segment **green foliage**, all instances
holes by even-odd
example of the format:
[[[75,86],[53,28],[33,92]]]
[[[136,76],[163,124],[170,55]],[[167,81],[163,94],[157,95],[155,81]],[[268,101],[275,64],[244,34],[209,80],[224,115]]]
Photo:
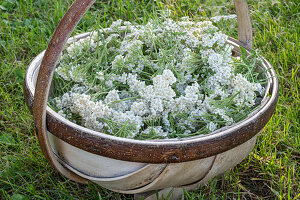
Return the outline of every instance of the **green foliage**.
[[[38,53],[45,49],[54,29],[65,12],[72,2],[70,0],[62,1],[38,0],[0,0],[0,123],[0,186],[0,199],[133,199],[132,195],[123,195],[109,191],[94,184],[84,185],[74,183],[57,174],[47,163],[40,150],[34,131],[33,120],[24,102],[22,91],[22,78],[29,63]],[[299,112],[300,102],[299,94],[300,32],[299,0],[266,0],[260,1],[248,0],[255,34],[254,43],[255,48],[259,48],[262,54],[274,67],[278,75],[280,84],[280,96],[277,108],[273,116],[258,138],[258,142],[250,155],[240,164],[220,177],[211,180],[207,186],[202,186],[197,191],[187,193],[186,199],[300,199],[300,193],[300,116]],[[177,18],[188,15],[192,18],[197,19],[223,14],[234,13],[234,7],[232,1],[227,0],[205,1],[188,0],[136,1],[114,0],[110,1],[97,1],[76,28],[76,33],[85,32],[100,27],[107,27],[113,21],[119,18],[140,23],[144,23],[153,15],[154,11],[169,8],[172,12],[172,17]],[[222,31],[231,36],[237,38],[237,24],[220,21],[216,24]]]

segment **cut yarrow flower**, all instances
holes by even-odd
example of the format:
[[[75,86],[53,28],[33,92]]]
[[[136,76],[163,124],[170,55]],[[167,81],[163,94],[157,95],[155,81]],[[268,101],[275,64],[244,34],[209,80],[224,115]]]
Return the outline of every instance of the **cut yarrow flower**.
[[[233,46],[227,43],[227,37],[208,21],[200,22],[192,22],[187,16],[180,21],[175,21],[165,16],[151,21],[144,25],[139,25],[119,20],[115,22],[108,28],[92,32],[90,36],[70,44],[63,53],[60,61],[56,70],[53,87],[54,92],[49,104],[62,116],[74,122],[91,129],[116,136],[138,139],[146,139],[184,137],[210,133],[222,127],[231,125],[246,117],[257,105],[258,100],[264,96],[264,87],[260,83],[259,74],[253,64],[257,58],[256,52],[247,57],[251,62],[244,62],[246,55],[241,59],[232,57]]]

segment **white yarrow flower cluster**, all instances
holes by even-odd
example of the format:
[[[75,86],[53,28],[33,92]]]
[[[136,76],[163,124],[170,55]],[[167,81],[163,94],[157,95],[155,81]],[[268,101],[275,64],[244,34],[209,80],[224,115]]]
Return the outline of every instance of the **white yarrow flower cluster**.
[[[214,22],[219,22],[221,20],[225,20],[234,19],[238,16],[234,14],[230,14],[232,15],[229,15],[215,16],[210,19]]]
[[[69,90],[63,94],[54,98],[53,105],[58,109],[58,114],[84,126],[95,130],[122,137],[142,139],[156,138],[185,137],[191,135],[213,132],[219,128],[233,124],[240,115],[256,104],[257,95],[263,96],[264,92],[263,86],[256,82],[250,82],[236,66],[235,61],[231,56],[233,47],[226,43],[228,37],[219,31],[211,22],[194,22],[185,17],[178,22],[166,17],[156,20],[151,20],[145,25],[136,25],[120,20],[115,21],[109,28],[92,33],[90,37],[85,38],[70,44],[63,55],[56,71],[57,75],[68,84]],[[221,16],[212,18],[212,20],[229,19],[236,16]]]

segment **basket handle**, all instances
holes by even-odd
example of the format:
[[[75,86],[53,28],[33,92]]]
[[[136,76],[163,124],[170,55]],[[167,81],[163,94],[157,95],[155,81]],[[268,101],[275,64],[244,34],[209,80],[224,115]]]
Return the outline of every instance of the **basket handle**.
[[[54,33],[50,42],[46,50],[41,64],[36,83],[35,94],[34,93],[33,114],[39,142],[43,153],[50,164],[59,172],[66,177],[77,182],[83,183],[87,183],[88,180],[79,176],[63,166],[57,160],[52,150],[47,136],[46,117],[46,110],[50,87],[55,67],[60,55],[67,40],[70,36],[77,24],[91,5],[96,1],[94,0],[75,0],[60,22]],[[245,48],[252,49],[252,28],[248,6],[246,0],[234,0],[238,21],[238,34],[239,40]]]

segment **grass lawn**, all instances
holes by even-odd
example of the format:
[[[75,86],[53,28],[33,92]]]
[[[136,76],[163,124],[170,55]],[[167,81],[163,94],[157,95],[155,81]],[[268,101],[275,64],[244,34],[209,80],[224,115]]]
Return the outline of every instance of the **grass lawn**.
[[[0,0],[0,137],[0,199],[129,199],[133,199],[133,195],[124,195],[112,192],[94,184],[84,185],[78,184],[68,180],[55,172],[47,162],[41,152],[34,130],[33,119],[24,103],[22,87],[25,70],[33,58],[40,52],[45,49],[55,28],[72,1],[68,0]],[[248,0],[254,29],[254,47],[258,48],[274,67],[278,75],[280,84],[280,95],[277,110],[259,137],[255,147],[251,154],[240,164],[223,175],[210,181],[208,185],[186,195],[186,199],[300,199],[300,99],[299,94],[300,72],[300,5],[299,0],[264,0],[260,1]],[[194,19],[207,19],[213,16],[235,13],[233,1],[225,0],[141,0],[137,1],[125,0],[105,0],[96,2],[80,22],[74,33],[81,33],[101,26],[106,27],[110,25],[112,21],[119,18],[144,24],[156,10],[170,9],[174,19],[187,15]],[[227,34],[237,38],[237,23],[218,23],[220,28]]]

